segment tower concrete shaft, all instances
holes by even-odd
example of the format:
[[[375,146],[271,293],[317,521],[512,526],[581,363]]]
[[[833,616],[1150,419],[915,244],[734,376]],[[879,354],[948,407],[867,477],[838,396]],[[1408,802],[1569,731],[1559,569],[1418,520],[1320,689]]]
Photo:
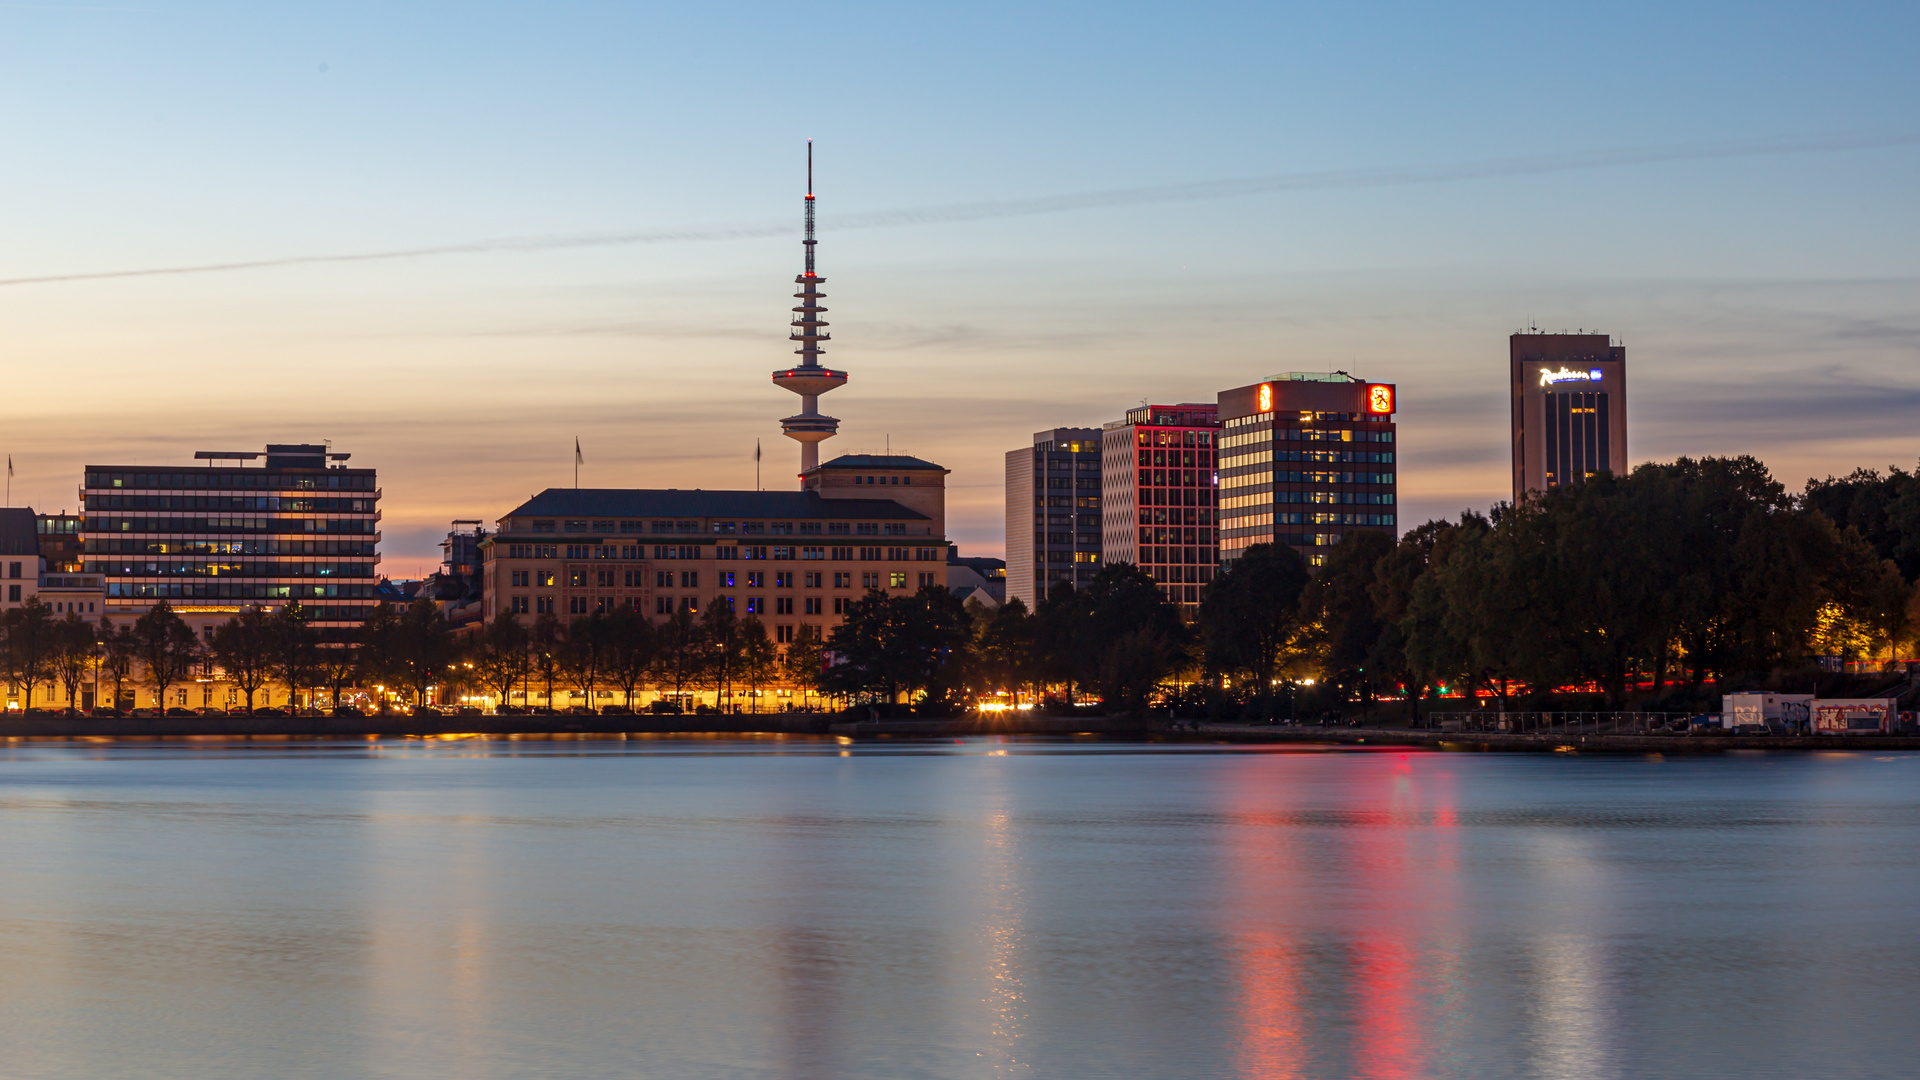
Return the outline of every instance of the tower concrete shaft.
[[[794,280],[801,290],[793,295],[801,304],[793,308],[789,340],[800,343],[796,351],[801,363],[772,374],[773,382],[801,396],[801,412],[781,420],[784,435],[801,443],[801,474],[818,465],[818,443],[836,435],[839,421],[818,411],[818,396],[845,384],[849,373],[823,366],[819,359],[831,335],[825,330],[829,323],[822,317],[828,309],[819,302],[826,296],[819,290],[825,279],[815,272],[815,196],[813,192],[811,141],[808,145],[808,189],[805,198],[804,272]]]

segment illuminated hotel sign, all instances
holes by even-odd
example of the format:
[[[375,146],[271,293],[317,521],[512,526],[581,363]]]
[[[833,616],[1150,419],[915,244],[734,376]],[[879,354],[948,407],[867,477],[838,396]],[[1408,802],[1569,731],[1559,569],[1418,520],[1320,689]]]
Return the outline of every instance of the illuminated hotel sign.
[[[1603,374],[1602,369],[1573,370],[1563,366],[1557,370],[1542,368],[1539,372],[1539,386],[1545,386],[1567,382],[1597,382],[1602,380]]]
[[[1258,387],[1257,400],[1257,412],[1270,412],[1273,408],[1273,390],[1271,384],[1262,384]]]
[[[1382,415],[1391,415],[1394,411],[1394,386],[1385,384],[1369,384],[1366,389],[1366,410],[1369,414]]]

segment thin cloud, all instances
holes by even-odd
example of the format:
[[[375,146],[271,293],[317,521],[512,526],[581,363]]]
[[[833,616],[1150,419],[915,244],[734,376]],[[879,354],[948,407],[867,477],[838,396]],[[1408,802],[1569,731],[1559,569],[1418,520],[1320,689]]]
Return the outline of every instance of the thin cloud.
[[[1920,132],[1828,134],[1622,148],[1591,152],[1494,158],[1435,166],[1313,171],[1248,178],[1108,190],[1021,199],[969,202],[857,214],[833,219],[835,229],[897,228],[918,225],[970,222],[1152,204],[1199,202],[1321,190],[1353,190],[1448,183],[1694,161],[1881,149],[1920,144]],[[764,223],[702,228],[597,233],[497,239],[366,252],[291,256],[164,267],[39,275],[0,279],[0,287],[151,277],[237,272],[287,267],[501,253],[532,253],[568,249],[705,242],[785,236],[792,232],[791,223]]]

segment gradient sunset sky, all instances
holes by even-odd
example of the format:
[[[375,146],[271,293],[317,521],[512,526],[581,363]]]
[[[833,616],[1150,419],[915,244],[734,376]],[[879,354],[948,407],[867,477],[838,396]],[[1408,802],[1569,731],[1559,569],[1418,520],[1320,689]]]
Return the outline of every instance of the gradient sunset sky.
[[[834,338],[826,359],[854,376],[822,406],[844,422],[830,454],[893,447],[951,468],[949,525],[964,554],[1000,553],[1002,455],[1044,427],[1100,424],[1140,401],[1195,401],[1281,371],[1342,369],[1400,386],[1402,527],[1506,497],[1505,336],[1524,325],[1608,331],[1628,346],[1633,460],[1751,452],[1787,483],[1920,456],[1920,5],[1884,4],[803,5],[48,3],[0,3],[0,449],[14,457],[13,505],[71,510],[84,463],[191,464],[193,451],[325,439],[383,475],[387,574],[429,570],[450,518],[495,518],[543,487],[571,485],[574,438],[586,449],[582,486],[751,487],[759,438],[768,488],[792,486],[797,453],[776,422],[796,405],[767,375],[788,362],[806,138],[816,139],[821,246]],[[446,247],[460,253],[121,278],[23,279]],[[1022,213],[925,209],[1053,198]],[[1178,187],[1277,176],[1254,190]],[[1075,198],[1162,185],[1161,197]],[[1523,158],[1560,163],[1548,170],[1485,164]]]

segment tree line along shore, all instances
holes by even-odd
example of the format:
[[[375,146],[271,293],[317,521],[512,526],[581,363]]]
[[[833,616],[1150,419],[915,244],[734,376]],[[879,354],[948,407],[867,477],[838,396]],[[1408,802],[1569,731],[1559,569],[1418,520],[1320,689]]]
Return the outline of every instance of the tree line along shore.
[[[1357,531],[1329,550],[1317,572],[1290,546],[1258,544],[1219,571],[1188,615],[1138,566],[1108,564],[1086,588],[1056,587],[1031,612],[1017,599],[990,610],[933,586],[911,595],[867,594],[826,638],[803,632],[790,644],[776,645],[759,619],[718,606],[656,622],[628,609],[581,616],[498,617],[474,634],[456,634],[431,600],[377,608],[352,643],[322,646],[297,602],[271,612],[249,607],[202,639],[164,602],[122,626],[24,604],[0,622],[13,710],[61,703],[69,712],[93,694],[107,712],[147,702],[170,711],[192,708],[183,689],[219,680],[228,690],[216,711],[297,706],[357,711],[403,709],[727,711],[864,708],[901,715],[952,715],[979,707],[1257,720],[1398,709],[1405,724],[1438,710],[1583,708],[1718,711],[1718,695],[1732,689],[1804,689],[1820,677],[1820,658],[1893,660],[1920,630],[1920,477],[1897,468],[1811,482],[1794,497],[1751,457],[1659,462],[1414,529],[1399,538]]]

